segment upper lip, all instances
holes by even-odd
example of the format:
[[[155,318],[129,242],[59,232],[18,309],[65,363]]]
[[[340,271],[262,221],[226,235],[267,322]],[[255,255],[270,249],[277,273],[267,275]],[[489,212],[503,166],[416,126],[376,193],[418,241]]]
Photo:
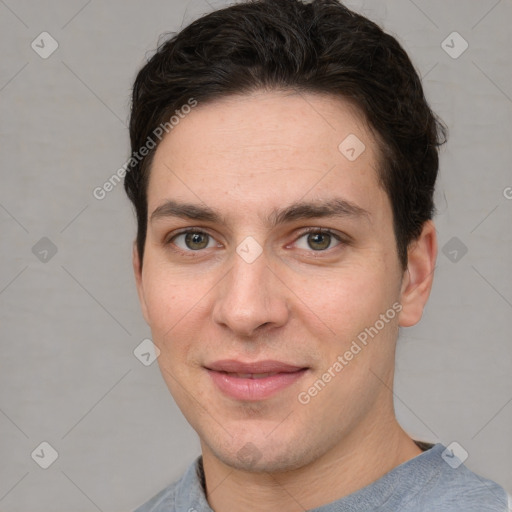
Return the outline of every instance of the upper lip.
[[[265,360],[254,362],[244,362],[230,359],[228,360],[219,360],[205,366],[208,369],[216,371],[222,371],[230,373],[254,374],[263,373],[291,373],[306,368],[274,360]]]

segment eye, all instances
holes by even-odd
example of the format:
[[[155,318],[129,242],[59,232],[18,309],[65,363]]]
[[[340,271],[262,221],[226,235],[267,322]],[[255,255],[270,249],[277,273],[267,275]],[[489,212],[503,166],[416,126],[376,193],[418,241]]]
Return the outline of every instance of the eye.
[[[174,250],[191,255],[205,249],[221,246],[211,235],[203,231],[194,229],[190,229],[175,234],[166,241],[164,245],[172,245],[176,247]],[[329,230],[320,228],[310,228],[302,233],[295,241],[295,245],[299,248],[307,251],[322,252],[326,251],[344,243],[344,241],[340,236]]]
[[[185,231],[178,234],[169,239],[167,243],[173,243],[181,250],[185,252],[198,251],[216,246],[216,243],[212,236],[202,231],[194,230],[188,230],[190,231]]]
[[[318,228],[314,228],[305,232],[298,238],[296,243],[299,248],[306,250],[310,250],[312,249],[316,252],[320,252],[332,248],[331,244],[334,240],[338,242],[335,246],[339,245],[343,242],[342,239],[331,231]],[[297,242],[304,238],[306,241],[301,248]]]

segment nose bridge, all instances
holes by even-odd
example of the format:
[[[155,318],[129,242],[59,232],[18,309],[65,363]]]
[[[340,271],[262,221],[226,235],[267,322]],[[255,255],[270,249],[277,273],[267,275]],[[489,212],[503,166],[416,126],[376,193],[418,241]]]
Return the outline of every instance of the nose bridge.
[[[269,324],[275,326],[282,325],[286,320],[287,314],[287,301],[284,292],[284,288],[268,265],[268,258],[261,247],[256,245],[254,240],[247,239],[237,246],[237,252],[233,254],[231,270],[221,284],[215,303],[214,319],[217,323],[225,325],[238,334],[246,336],[251,335],[260,325]]]

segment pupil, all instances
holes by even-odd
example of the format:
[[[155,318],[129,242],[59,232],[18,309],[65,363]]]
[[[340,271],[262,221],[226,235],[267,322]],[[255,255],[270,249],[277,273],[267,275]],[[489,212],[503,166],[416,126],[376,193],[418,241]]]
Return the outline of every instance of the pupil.
[[[205,243],[206,237],[201,233],[189,233],[186,235],[186,239],[187,245],[191,244],[192,246],[199,243],[200,247],[190,247],[189,245],[189,248],[194,249],[200,249],[206,247],[207,243]],[[201,244],[201,238],[203,238],[203,242]]]
[[[311,236],[313,240],[313,244],[320,244],[321,247],[311,247],[314,248],[326,249],[329,245],[329,236],[328,234],[320,233],[315,233],[311,235],[309,236]],[[322,238],[324,241],[324,243],[322,243]]]

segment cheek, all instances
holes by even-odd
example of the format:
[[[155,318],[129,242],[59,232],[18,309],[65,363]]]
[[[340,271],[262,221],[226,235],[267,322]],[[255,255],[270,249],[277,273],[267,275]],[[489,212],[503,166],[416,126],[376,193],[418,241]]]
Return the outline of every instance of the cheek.
[[[391,306],[395,299],[391,280],[392,274],[375,265],[353,265],[348,267],[330,271],[327,279],[322,280],[314,287],[311,283],[315,280],[311,276],[298,282],[297,289],[294,285],[297,296],[329,326],[332,325],[337,334],[348,334],[352,331],[366,327],[368,321],[374,322],[378,316]]]
[[[146,288],[146,300],[151,328],[160,333],[166,329],[170,329],[176,321],[174,317],[179,315],[179,303],[176,294],[164,280],[160,279],[153,279]]]
[[[158,362],[170,387],[175,388],[174,380],[165,375],[169,372],[177,378],[197,368],[205,351],[210,351],[211,339],[211,316],[213,299],[215,294],[215,285],[218,281],[218,277],[205,275],[201,276],[189,270],[182,272],[165,265],[152,267],[148,265],[148,269],[144,288],[145,292],[149,323],[152,333],[153,341],[160,350]],[[173,394],[180,391],[174,388]]]
[[[397,331],[397,315],[393,305],[397,303],[397,296],[392,292],[393,288],[390,283],[383,281],[381,274],[368,270],[363,275],[353,274],[334,285],[328,300],[323,302],[318,310],[323,321],[331,330],[330,335],[321,341],[322,361],[318,371],[323,372],[337,361],[338,356],[346,354],[348,363],[343,362],[342,378],[336,380],[333,389],[342,386],[349,395],[354,389],[364,389],[370,376],[368,368],[373,368],[379,375],[383,372],[382,367],[390,363]],[[380,318],[388,313],[385,322]],[[333,395],[332,400],[337,400]]]
[[[147,272],[144,278],[144,290],[150,326],[157,343],[163,345],[173,338],[187,321],[187,315],[193,315],[194,304],[198,303],[200,291],[188,281],[181,280],[168,272],[152,269]]]
[[[173,268],[158,251],[147,250],[147,260],[144,265],[143,272],[144,291],[152,323],[157,325],[163,321],[170,323],[175,317],[180,315],[180,310],[186,307],[187,303],[191,301],[193,295],[198,293],[201,283],[201,279],[191,280],[190,276]]]

